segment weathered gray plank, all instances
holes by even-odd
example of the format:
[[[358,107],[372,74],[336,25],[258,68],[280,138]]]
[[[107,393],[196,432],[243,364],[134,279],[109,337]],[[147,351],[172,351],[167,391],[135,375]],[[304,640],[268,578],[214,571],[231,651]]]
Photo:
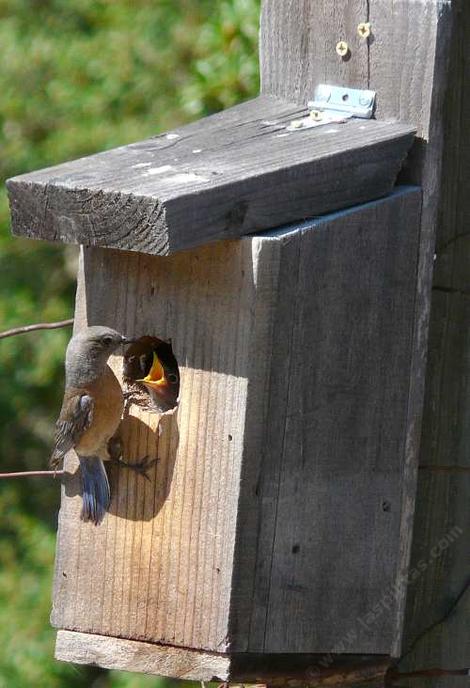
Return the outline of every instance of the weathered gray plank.
[[[151,254],[164,255],[219,239],[232,238],[381,197],[390,191],[412,140],[413,130],[405,125],[380,123],[372,121],[352,121],[335,126],[287,132],[284,125],[306,112],[305,108],[266,96],[262,97],[161,136],[15,178],[7,182],[11,204],[13,233],[27,237],[138,251]]]
[[[470,324],[468,307],[470,247],[468,236],[470,160],[470,105],[468,36],[470,31],[470,5],[463,0],[368,1],[368,13],[373,35],[368,42],[368,78],[360,82],[357,62],[363,56],[355,53],[348,65],[334,59],[332,45],[339,36],[337,26],[328,19],[323,3],[312,0],[286,4],[280,0],[264,0],[262,19],[262,91],[306,103],[316,84],[325,80],[327,72],[331,83],[369,87],[377,90],[377,118],[398,118],[416,125],[419,134],[403,178],[423,186],[423,202],[419,300],[423,305],[416,335],[418,344],[413,376],[414,386],[410,400],[410,418],[420,406],[424,383],[423,373],[431,273],[427,267],[437,231],[434,293],[431,320],[431,345],[420,463],[436,465],[435,472],[423,468],[420,472],[412,569],[425,554],[426,561],[436,541],[443,536],[442,525],[453,526],[455,509],[460,515],[468,502],[468,486],[464,478],[470,433],[468,334]],[[421,638],[403,665],[407,670],[437,666],[470,666],[468,632],[464,630],[466,601],[459,602],[460,632],[452,634],[442,625],[423,636],[451,605],[469,570],[465,552],[470,551],[470,530],[465,518],[464,534],[452,556],[439,557],[421,573],[411,587],[406,626],[405,653]],[[353,4],[361,12],[364,4],[360,1],[328,3],[347,16]],[[416,451],[420,433],[419,414],[407,442],[411,452]],[[466,679],[440,677],[431,680],[435,686],[453,686]],[[295,35],[299,50],[293,49],[282,37]],[[404,548],[408,547],[406,531],[410,532],[410,521],[403,520]]]
[[[405,589],[395,589],[400,568],[400,518],[409,488],[405,446],[408,423],[407,413],[413,344],[421,195],[417,193],[397,196],[392,200],[318,225],[315,235],[302,234],[298,288],[299,311],[294,324],[289,401],[273,555],[273,570],[265,635],[267,648],[282,647],[297,652],[312,634],[317,645],[330,652],[352,628],[361,639],[361,652],[390,652],[396,626],[402,627],[396,617]],[[295,523],[289,516],[289,502],[296,500],[303,505],[301,518]],[[312,628],[311,618],[323,620]]]
[[[377,90],[377,119],[393,118],[416,124],[419,135],[428,140],[432,130],[437,123],[433,117],[436,105],[443,97],[442,83],[436,84],[436,76],[444,71],[448,48],[450,3],[439,0],[420,0],[391,2],[387,0],[300,0],[288,3],[281,0],[264,0],[262,4],[260,40],[261,92],[303,104],[312,98],[316,85],[324,83]],[[351,48],[350,58],[346,60],[337,55],[335,48],[337,41],[344,39]],[[360,38],[357,31],[359,22],[371,23],[371,37],[367,39]]]
[[[331,83],[336,85],[363,88],[367,82],[369,69],[369,42],[359,37],[357,30],[358,23],[368,21],[368,7],[370,3],[366,0],[297,0],[291,3],[280,0],[263,0],[262,6],[260,40],[261,88],[263,93],[273,94],[304,105],[312,98],[316,86],[321,83]],[[336,44],[344,39],[350,47],[350,54],[343,58],[336,53]]]
[[[247,459],[243,467],[240,518],[232,609],[233,650],[256,652],[364,652],[392,654],[396,633],[402,631],[401,611],[406,590],[398,578],[406,564],[400,543],[402,509],[410,509],[405,497],[415,484],[414,475],[405,470],[410,457],[405,451],[408,424],[414,421],[407,416],[413,348],[419,234],[420,192],[405,191],[379,202],[319,220],[280,238],[280,289],[272,332],[265,333],[274,340],[268,389],[253,387],[247,401],[248,413],[267,404],[264,430],[247,438]]]
[[[470,490],[470,474],[448,466],[448,470],[436,471],[421,467],[418,487],[412,556],[410,564],[410,585],[408,594],[406,635],[404,656],[400,663],[400,671],[410,671],[436,667],[444,669],[459,669],[469,666],[470,570],[470,549],[469,545],[470,517],[468,506],[468,498]],[[419,682],[418,685],[453,686],[468,686],[468,677],[441,677]]]
[[[402,50],[401,71],[396,75],[390,91],[394,99],[394,111],[415,124],[423,139],[416,152],[407,176],[421,182],[424,192],[423,222],[425,230],[431,233],[437,229],[437,237],[430,333],[430,353],[427,372],[415,529],[411,566],[415,571],[424,560],[426,567],[417,577],[409,591],[404,660],[400,666],[404,670],[417,670],[429,667],[456,668],[470,665],[470,644],[468,640],[469,598],[463,591],[469,582],[470,520],[468,513],[469,484],[465,470],[470,467],[468,447],[470,438],[470,368],[468,355],[470,322],[469,287],[470,244],[467,227],[470,210],[470,96],[470,62],[467,45],[470,28],[470,5],[456,0],[449,2],[403,4],[393,16],[393,33]],[[466,677],[440,677],[426,683],[441,687],[466,684]],[[439,543],[445,543],[455,527],[462,532],[440,552]],[[390,68],[384,59],[385,51],[376,59],[385,71]],[[383,12],[377,20],[391,22],[390,10]],[[405,97],[408,87],[413,91],[411,100]],[[423,84],[427,84],[427,95],[423,98]]]

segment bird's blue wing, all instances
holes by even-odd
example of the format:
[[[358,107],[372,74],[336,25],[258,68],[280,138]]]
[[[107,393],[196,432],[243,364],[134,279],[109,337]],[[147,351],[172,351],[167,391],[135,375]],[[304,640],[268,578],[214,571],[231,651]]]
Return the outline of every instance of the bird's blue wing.
[[[61,412],[58,421],[56,422],[55,443],[54,449],[50,461],[51,467],[58,468],[61,460],[67,452],[75,446],[83,434],[91,425],[93,418],[94,402],[92,397],[85,393],[80,393],[70,394],[65,395]]]

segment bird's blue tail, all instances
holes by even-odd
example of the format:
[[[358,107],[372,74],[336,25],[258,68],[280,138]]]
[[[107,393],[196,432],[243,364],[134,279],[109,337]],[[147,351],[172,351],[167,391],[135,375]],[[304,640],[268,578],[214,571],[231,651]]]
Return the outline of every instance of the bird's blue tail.
[[[97,458],[79,457],[81,471],[83,504],[82,506],[81,519],[84,521],[90,521],[97,525],[102,521],[110,503],[110,489],[107,474],[102,460]]]

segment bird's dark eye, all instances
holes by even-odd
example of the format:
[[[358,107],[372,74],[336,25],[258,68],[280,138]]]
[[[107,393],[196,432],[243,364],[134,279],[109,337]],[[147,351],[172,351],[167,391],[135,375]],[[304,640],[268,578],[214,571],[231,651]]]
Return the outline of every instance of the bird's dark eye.
[[[110,336],[104,336],[102,340],[105,345],[108,346],[112,344],[113,342],[113,338]]]
[[[173,384],[177,384],[178,382],[178,377],[177,375],[173,373],[169,373],[167,376],[168,381]]]

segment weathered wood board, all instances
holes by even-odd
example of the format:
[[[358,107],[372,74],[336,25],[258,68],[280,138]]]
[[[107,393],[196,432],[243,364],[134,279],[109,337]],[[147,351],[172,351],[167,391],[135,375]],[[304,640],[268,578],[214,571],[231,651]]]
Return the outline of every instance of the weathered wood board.
[[[224,682],[230,678],[230,658],[225,655],[200,652],[184,648],[178,648],[110,637],[66,631],[58,631],[55,653],[57,659],[78,664],[91,664],[105,668],[143,673],[182,679],[207,682],[213,681]]]
[[[55,656],[59,660],[81,664],[90,664],[102,667],[204,682],[212,681],[275,686],[285,686],[287,681],[290,688],[306,688],[360,686],[366,683],[369,688],[381,688],[386,672],[389,667],[389,657],[379,655],[373,656],[344,655],[335,658],[328,667],[322,667],[317,664],[323,657],[316,655],[252,655],[248,656],[208,653],[200,651],[90,634],[68,631],[58,631]]]
[[[259,463],[252,458],[244,463],[234,593],[236,602],[232,609],[237,650],[243,637],[245,651],[304,652],[313,646],[317,652],[390,652],[401,632],[406,573],[400,545],[402,521],[412,518],[415,477],[416,455],[406,449],[408,431],[421,412],[410,395],[413,358],[420,194],[413,191],[400,193],[385,201],[325,218],[289,237],[281,254],[280,293],[274,324],[274,340],[264,436],[254,429],[251,456],[259,455]],[[258,510],[252,509],[254,483]],[[260,406],[255,396],[253,408]]]
[[[307,113],[306,108],[268,96],[261,97],[168,133],[109,151],[17,177],[7,182],[11,207],[13,233],[33,238],[138,251],[149,254],[164,255],[219,239],[229,239],[371,200],[390,192],[413,138],[414,129],[403,124],[358,120],[306,130],[286,131],[286,125]]]
[[[442,158],[441,188],[437,197],[439,204],[432,299],[429,358],[421,446],[421,463],[416,518],[416,533],[411,562],[413,569],[423,560],[428,563],[425,573],[417,578],[410,587],[406,637],[407,652],[401,665],[403,671],[432,666],[455,668],[470,667],[470,445],[470,140],[470,57],[467,46],[470,29],[470,4],[453,2],[452,39],[450,43],[450,66],[446,102],[439,121],[445,142]],[[431,685],[441,688],[457,688],[468,684],[468,677],[436,677]]]
[[[335,0],[299,0],[289,3],[282,0],[263,0],[262,6],[260,40],[261,92],[303,104],[312,99],[315,88],[320,83],[359,88],[370,88],[377,91],[376,119],[387,121],[393,119],[413,123],[418,129],[418,135],[427,140],[434,125],[435,106],[443,97],[444,81],[435,82],[436,75],[442,76],[445,65],[445,55],[449,48],[447,41],[451,34],[448,18],[450,14],[451,3],[438,0]],[[371,22],[371,35],[369,39],[360,38],[358,31],[359,22]],[[350,46],[349,55],[342,59],[336,52],[336,43],[342,39]]]
[[[79,523],[78,477],[66,482],[61,509],[52,622],[59,628],[220,652],[309,653],[328,652],[390,654],[401,629],[402,598],[400,528],[414,486],[406,465],[415,458],[404,450],[409,418],[410,369],[412,362],[421,195],[418,189],[404,189],[383,200],[281,230],[214,245],[164,258],[95,248],[84,249],[77,307],[77,322],[108,324],[130,335],[155,334],[170,338],[181,367],[181,404],[175,416],[163,420],[163,434],[156,432],[156,418],[133,407],[122,425],[127,457],[131,460],[146,453],[161,458],[148,482],[122,469],[111,470],[112,500],[110,512],[100,527]],[[366,617],[378,606],[373,620]]]
[[[429,365],[426,375],[425,413],[422,432],[415,532],[410,570],[419,571],[410,584],[402,668],[406,671],[438,667],[456,668],[470,666],[469,620],[470,614],[468,583],[470,542],[468,465],[470,428],[470,380],[468,360],[470,245],[468,238],[470,159],[470,60],[467,42],[470,30],[470,4],[465,0],[336,0],[300,0],[292,4],[279,0],[264,0],[261,27],[261,91],[301,103],[310,98],[317,83],[325,82],[377,90],[377,119],[411,122],[417,129],[417,139],[401,178],[420,185],[423,190],[420,278],[421,319],[417,335],[419,343],[413,376],[415,398],[423,397],[431,268],[431,260],[437,235],[434,287],[431,312]],[[422,679],[422,684],[449,688],[467,684],[467,677],[440,677]],[[434,557],[432,553],[454,528],[461,528],[463,533]],[[368,41],[360,38],[356,30],[359,21],[370,21],[372,34]],[[347,59],[341,59],[334,50],[339,39],[347,41],[351,49]],[[410,445],[415,452],[420,440],[419,422],[410,436]],[[411,526],[404,524],[403,548],[410,547]]]

